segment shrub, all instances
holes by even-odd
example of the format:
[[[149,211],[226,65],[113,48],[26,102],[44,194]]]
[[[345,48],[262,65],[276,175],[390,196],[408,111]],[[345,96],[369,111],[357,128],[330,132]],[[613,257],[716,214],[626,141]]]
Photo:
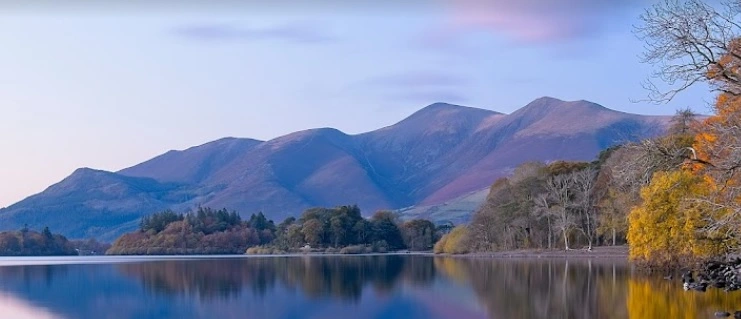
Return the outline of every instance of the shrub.
[[[436,244],[434,248],[434,253],[464,254],[469,252],[468,244],[468,229],[464,226],[456,226],[450,233],[443,236]]]
[[[366,250],[367,247],[363,245],[353,245],[355,246],[350,246],[342,248],[340,251],[341,254],[361,254],[366,253],[367,249]]]
[[[245,254],[252,255],[270,255],[281,254],[286,253],[286,252],[282,250],[275,247],[267,246],[255,246],[248,248],[245,253]]]
[[[373,247],[372,248],[374,252],[380,253],[384,253],[388,252],[389,248],[389,247],[386,241],[385,240],[381,240],[373,243]]]

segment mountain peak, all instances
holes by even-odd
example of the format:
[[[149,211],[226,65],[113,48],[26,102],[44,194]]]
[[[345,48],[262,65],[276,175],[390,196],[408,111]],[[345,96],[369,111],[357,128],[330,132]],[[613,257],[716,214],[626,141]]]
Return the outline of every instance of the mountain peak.
[[[460,111],[481,112],[494,113],[501,114],[501,113],[490,110],[460,105],[447,103],[443,102],[436,102],[425,107],[419,110],[411,115],[428,113],[432,112],[435,113],[443,111]]]
[[[530,104],[541,104],[560,103],[564,103],[565,101],[554,97],[548,96],[542,96],[532,101]]]
[[[434,118],[445,117],[456,115],[460,115],[478,117],[485,117],[501,113],[490,110],[483,109],[459,105],[440,102],[437,102],[429,105],[415,112],[402,121],[403,122],[413,120],[429,121]]]
[[[80,167],[75,170],[71,175],[72,176],[81,176],[90,175],[105,174],[109,174],[109,172],[107,171],[100,170],[87,167]]]
[[[600,111],[598,110],[617,112],[600,105],[586,100],[566,101],[556,98],[547,96],[543,96],[534,100],[516,111],[512,114],[519,113],[536,113],[543,114],[555,111],[574,111],[574,109]]]
[[[422,108],[423,110],[426,109],[434,109],[449,108],[447,109],[454,108],[466,108],[466,106],[442,102],[437,102]]]

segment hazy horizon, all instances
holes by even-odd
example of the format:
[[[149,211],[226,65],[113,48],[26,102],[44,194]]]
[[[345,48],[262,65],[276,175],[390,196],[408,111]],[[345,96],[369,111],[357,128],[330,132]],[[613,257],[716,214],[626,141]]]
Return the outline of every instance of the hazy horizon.
[[[5,152],[0,164],[0,207],[8,206],[57,182],[81,166],[116,171],[148,159],[172,149],[183,149],[225,137],[244,137],[267,140],[296,131],[328,126],[353,134],[388,126],[435,101],[510,113],[539,97],[548,96],[565,100],[588,100],[622,112],[667,116],[686,106],[704,114],[712,96],[700,85],[664,105],[630,102],[647,96],[641,85],[651,70],[639,62],[642,43],[631,31],[640,13],[650,3],[571,0],[554,5],[532,0],[519,2],[470,0],[454,2],[439,0],[378,5],[365,2],[355,7],[332,1],[319,1],[310,6],[287,0],[270,5],[247,2],[218,1],[207,4],[183,2],[173,11],[174,1],[115,3],[93,5],[73,2],[62,9],[47,1],[33,5],[11,2],[2,3],[0,37],[5,47],[0,53],[2,114],[0,147]]]

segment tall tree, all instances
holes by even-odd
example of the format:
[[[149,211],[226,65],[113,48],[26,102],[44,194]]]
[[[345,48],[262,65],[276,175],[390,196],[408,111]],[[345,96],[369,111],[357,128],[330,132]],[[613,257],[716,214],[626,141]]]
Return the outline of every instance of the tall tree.
[[[599,198],[596,189],[596,184],[597,170],[590,167],[585,169],[571,173],[572,183],[574,187],[576,199],[574,205],[582,215],[582,219],[580,229],[584,234],[587,239],[588,245],[588,250],[591,251],[596,237],[597,213],[597,205]]]
[[[550,198],[552,198],[553,202],[552,208],[554,213],[554,225],[561,231],[563,238],[565,250],[570,250],[568,237],[575,224],[574,217],[572,213],[573,201],[572,203],[574,186],[573,179],[567,174],[557,175],[549,178],[546,184],[546,190]]]
[[[636,33],[645,43],[646,50],[641,58],[644,62],[658,67],[644,85],[649,91],[648,100],[660,103],[668,102],[680,92],[698,83],[709,82],[714,90],[735,96],[741,95],[741,78],[738,72],[738,62],[741,55],[741,48],[737,40],[741,34],[741,24],[738,17],[741,12],[741,7],[737,1],[724,1],[718,7],[700,0],[665,0],[654,5],[641,16],[641,22],[636,28]],[[656,79],[669,85],[667,89],[655,83]]]

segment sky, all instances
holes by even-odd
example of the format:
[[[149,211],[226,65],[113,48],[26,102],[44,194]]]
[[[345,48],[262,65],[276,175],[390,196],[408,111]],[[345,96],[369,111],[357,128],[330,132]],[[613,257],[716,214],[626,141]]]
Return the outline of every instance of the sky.
[[[648,95],[641,85],[652,69],[639,61],[642,43],[632,31],[649,0],[609,0],[463,0],[349,1],[329,0],[219,1],[163,0],[99,1],[17,1],[0,2],[0,207],[7,206],[58,182],[81,166],[117,172],[172,149],[183,149],[224,137],[245,137],[267,140],[299,130],[331,126],[353,135],[393,124],[430,103],[445,102],[510,113],[538,97],[550,96],[566,100],[588,100],[616,110],[644,114],[673,114],[676,109],[688,107],[705,114],[713,97],[703,88],[693,88],[662,106],[640,101]]]

